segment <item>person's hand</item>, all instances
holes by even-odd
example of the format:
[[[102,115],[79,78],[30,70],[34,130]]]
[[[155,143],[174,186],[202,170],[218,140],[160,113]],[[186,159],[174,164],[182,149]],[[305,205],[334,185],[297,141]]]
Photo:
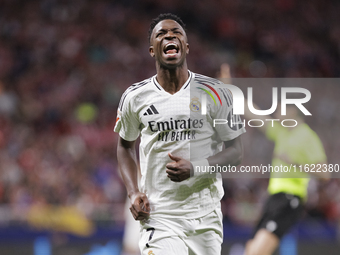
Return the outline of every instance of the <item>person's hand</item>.
[[[140,192],[136,192],[130,196],[130,203],[131,201],[130,208],[129,208],[135,220],[143,220],[148,218],[150,213],[150,205],[147,197],[146,194]]]
[[[170,163],[166,164],[167,170],[166,169],[167,176],[171,181],[176,182],[180,182],[189,178],[192,170],[192,167],[191,162],[180,157],[174,156],[170,153],[168,153],[168,154],[170,158],[171,159],[175,161]]]
[[[230,65],[227,63],[223,63],[222,65],[221,63],[220,70],[219,78],[230,79],[231,77],[230,69]]]

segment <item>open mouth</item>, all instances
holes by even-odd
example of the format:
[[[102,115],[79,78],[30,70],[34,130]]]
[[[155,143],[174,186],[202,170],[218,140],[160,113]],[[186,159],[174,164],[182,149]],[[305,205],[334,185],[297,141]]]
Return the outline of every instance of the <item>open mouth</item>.
[[[175,43],[171,43],[173,42],[169,43],[166,46],[165,44],[164,50],[163,50],[165,54],[169,55],[173,55],[178,53],[179,49],[178,45]]]

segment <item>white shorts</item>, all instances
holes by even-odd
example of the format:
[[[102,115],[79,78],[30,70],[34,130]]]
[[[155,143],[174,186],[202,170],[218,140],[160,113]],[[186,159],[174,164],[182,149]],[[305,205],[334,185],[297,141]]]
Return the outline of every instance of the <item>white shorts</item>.
[[[142,255],[221,255],[221,246],[223,239],[223,232],[221,207],[219,206],[214,211],[207,215],[200,218],[194,219],[172,218],[168,219],[150,218],[145,222],[141,222],[141,226],[139,246]]]

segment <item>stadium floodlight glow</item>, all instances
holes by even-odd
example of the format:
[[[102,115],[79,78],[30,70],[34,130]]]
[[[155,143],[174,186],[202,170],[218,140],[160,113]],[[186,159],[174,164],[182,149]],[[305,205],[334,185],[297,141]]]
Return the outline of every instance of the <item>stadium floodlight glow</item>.
[[[286,109],[287,105],[294,105],[305,115],[313,115],[302,105],[308,102],[311,98],[311,94],[309,90],[304,88],[292,87],[282,87],[281,90],[281,115],[286,115]],[[272,87],[272,105],[270,109],[264,110],[259,110],[254,108],[253,103],[253,91],[251,87],[247,87],[247,103],[249,111],[256,115],[269,115],[273,113],[277,109],[278,101],[278,91],[277,87]],[[222,85],[217,85],[213,88],[226,88],[230,90],[233,95],[233,114],[244,115],[244,95],[241,89],[234,85],[228,84]],[[202,103],[201,112],[202,115],[206,115],[207,111],[207,104],[206,93],[203,92],[201,100]],[[300,93],[306,96],[303,98],[287,98],[287,93]]]

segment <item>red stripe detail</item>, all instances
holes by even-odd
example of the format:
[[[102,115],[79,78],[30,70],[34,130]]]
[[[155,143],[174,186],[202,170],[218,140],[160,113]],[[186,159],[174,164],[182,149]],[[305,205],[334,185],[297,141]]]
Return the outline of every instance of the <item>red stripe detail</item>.
[[[209,85],[202,83],[202,84],[206,86],[215,93],[219,100],[221,105],[222,105],[222,102],[220,97],[214,88]]]

